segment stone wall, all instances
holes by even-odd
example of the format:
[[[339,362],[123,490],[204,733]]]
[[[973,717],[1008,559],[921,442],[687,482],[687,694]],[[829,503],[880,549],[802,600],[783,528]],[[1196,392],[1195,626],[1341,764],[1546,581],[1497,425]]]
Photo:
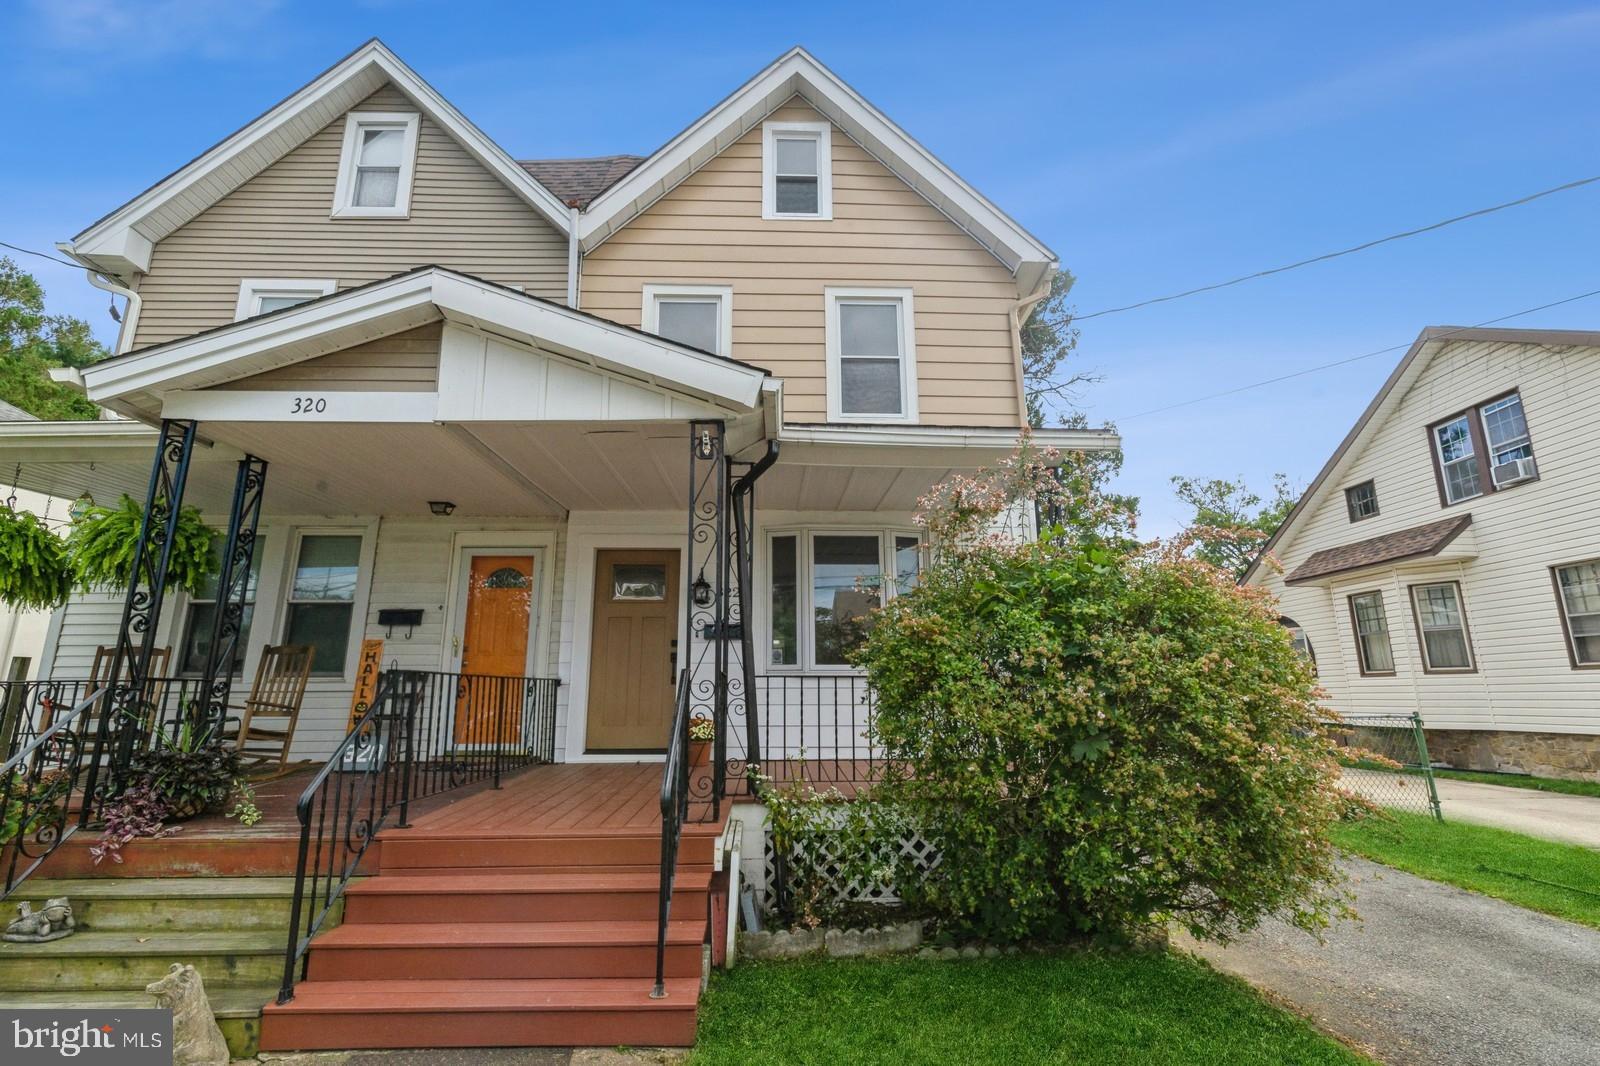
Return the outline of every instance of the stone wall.
[[[1505,731],[1427,730],[1426,735],[1430,759],[1435,763],[1458,769],[1514,772],[1574,780],[1600,780],[1600,735]]]

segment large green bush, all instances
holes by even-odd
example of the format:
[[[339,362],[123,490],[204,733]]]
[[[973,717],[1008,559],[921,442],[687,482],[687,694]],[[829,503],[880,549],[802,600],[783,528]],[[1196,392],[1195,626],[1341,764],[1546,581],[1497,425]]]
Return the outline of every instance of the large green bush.
[[[948,484],[926,503],[925,521],[938,553],[916,592],[893,599],[879,616],[860,658],[877,693],[876,736],[888,757],[909,769],[885,784],[877,796],[911,813],[944,857],[934,874],[901,890],[964,932],[997,940],[1122,934],[1153,921],[1176,920],[1198,936],[1224,940],[1274,913],[1314,931],[1344,907],[1328,831],[1341,809],[1331,748],[1316,730],[1315,680],[1264,600],[1176,546],[1142,547],[1130,538],[1131,517],[1096,491],[1080,463],[1058,482],[1026,455],[989,477]],[[995,517],[1044,494],[1065,523],[1037,543],[1021,544],[991,533]]]

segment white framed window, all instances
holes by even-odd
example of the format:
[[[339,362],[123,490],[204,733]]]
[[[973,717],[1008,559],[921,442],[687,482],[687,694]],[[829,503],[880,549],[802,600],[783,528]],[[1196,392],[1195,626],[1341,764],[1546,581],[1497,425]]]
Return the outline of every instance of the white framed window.
[[[392,112],[350,112],[347,119],[331,217],[407,217],[414,173],[420,116],[416,113]]]
[[[719,355],[730,356],[732,351],[732,286],[719,285],[647,284],[643,288],[642,327],[645,331],[682,344]]]
[[[825,288],[828,415],[831,421],[860,422],[916,422],[918,417],[913,292],[907,288],[851,288],[829,287]]]
[[[1590,560],[1585,562],[1563,565],[1552,568],[1572,665],[1576,668],[1600,668],[1600,560]]]
[[[826,122],[768,122],[763,125],[763,219],[832,220],[831,172],[831,125]]]
[[[238,321],[269,313],[310,301],[334,292],[337,286],[334,279],[245,278],[241,282],[234,319]]]
[[[212,574],[198,593],[188,598],[185,604],[178,673],[182,675],[199,675],[203,673],[209,653],[217,609],[217,574]],[[250,572],[247,578],[243,608],[233,656],[233,674],[238,675],[242,673],[247,651],[266,539],[257,535],[252,551]]]
[[[1410,590],[1425,672],[1470,672],[1474,670],[1470,641],[1459,584],[1453,581],[1431,584],[1413,585]]]
[[[284,644],[309,645],[313,648],[313,676],[343,676],[349,660],[364,558],[364,537],[360,531],[302,531],[297,538],[291,558],[282,633]]]
[[[802,669],[832,672],[853,670],[848,656],[865,639],[872,623],[872,612],[890,598],[915,587],[923,570],[922,538],[911,530],[890,530],[805,528],[769,531],[765,539],[768,589],[767,669],[777,672]]]

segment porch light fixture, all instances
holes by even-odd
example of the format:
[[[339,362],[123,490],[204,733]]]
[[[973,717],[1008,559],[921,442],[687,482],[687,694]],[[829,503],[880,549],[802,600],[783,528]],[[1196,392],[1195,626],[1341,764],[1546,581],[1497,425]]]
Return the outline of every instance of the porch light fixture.
[[[713,601],[713,590],[706,578],[703,569],[691,585],[692,599],[696,606],[703,608],[711,606]]]
[[[428,503],[431,512],[436,516],[450,516],[456,510],[456,503],[449,501],[435,500]]]

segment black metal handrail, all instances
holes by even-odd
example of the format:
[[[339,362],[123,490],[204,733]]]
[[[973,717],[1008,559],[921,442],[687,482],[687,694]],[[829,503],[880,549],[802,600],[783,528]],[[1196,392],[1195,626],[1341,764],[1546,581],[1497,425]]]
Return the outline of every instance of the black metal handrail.
[[[411,802],[484,781],[499,787],[503,773],[554,760],[555,705],[560,681],[552,678],[502,677],[430,671],[398,670],[380,673],[376,696],[298,799],[296,812],[301,832],[279,1004],[293,999],[297,968],[360,866],[373,839],[396,814],[396,828],[408,828]]]
[[[91,805],[87,799],[79,805],[75,797],[85,770],[95,765],[101,757],[100,732],[94,728],[94,711],[100,707],[107,693],[102,688],[53,715],[51,723],[25,741],[18,741],[9,757],[0,766],[0,857],[6,869],[0,899],[9,895],[59,847],[89,820]],[[79,807],[76,820],[73,816],[74,805]]]
[[[674,713],[663,770],[659,797],[662,820],[655,983],[651,993],[651,998],[663,998],[665,994],[664,977],[666,940],[675,875],[677,854],[683,823],[687,813],[689,774],[688,756],[690,691],[688,670],[680,673]]]

